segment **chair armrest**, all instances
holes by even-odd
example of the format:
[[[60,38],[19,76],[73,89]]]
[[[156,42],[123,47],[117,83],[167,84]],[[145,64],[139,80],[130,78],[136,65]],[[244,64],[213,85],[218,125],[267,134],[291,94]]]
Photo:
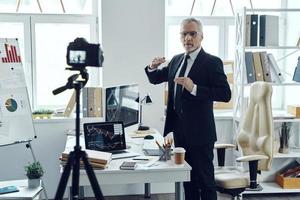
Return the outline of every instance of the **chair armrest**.
[[[236,161],[241,162],[248,162],[249,166],[250,184],[250,188],[252,189],[256,189],[258,185],[257,182],[258,163],[259,159],[260,160],[268,159],[268,156],[262,155],[249,155],[247,156],[242,156],[236,159]]]
[[[236,146],[232,144],[215,144],[214,147],[217,151],[218,165],[219,167],[223,167],[225,164],[225,150],[228,148],[233,148]]]
[[[235,148],[235,145],[231,144],[215,144],[214,147],[216,149],[222,149],[225,148],[223,149],[231,148]]]
[[[236,159],[236,161],[241,162],[247,162],[251,161],[260,160],[268,159],[268,156],[262,155],[249,155],[247,156],[242,156]]]

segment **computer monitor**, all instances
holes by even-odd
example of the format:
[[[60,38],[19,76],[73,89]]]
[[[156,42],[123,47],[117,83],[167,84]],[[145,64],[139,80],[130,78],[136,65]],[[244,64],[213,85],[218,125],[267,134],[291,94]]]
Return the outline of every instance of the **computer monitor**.
[[[124,127],[127,127],[138,123],[139,115],[139,103],[140,102],[136,101],[139,97],[139,93],[138,84],[130,84],[126,85],[112,87],[109,87],[105,89],[105,121],[109,122],[118,121],[122,121],[124,125]]]

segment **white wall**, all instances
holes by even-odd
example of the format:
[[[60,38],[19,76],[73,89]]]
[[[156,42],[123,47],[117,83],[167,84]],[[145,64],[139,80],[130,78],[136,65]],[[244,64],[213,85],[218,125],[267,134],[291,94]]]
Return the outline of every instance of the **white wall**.
[[[159,55],[164,55],[164,39],[165,1],[161,0],[128,0],[124,1],[116,0],[102,0],[102,37],[104,54],[105,58],[103,72],[103,82],[104,86],[110,86],[129,83],[138,83],[141,97],[149,92],[153,101],[152,105],[143,106],[143,123],[156,128],[161,131],[163,127],[163,123],[161,119],[163,115],[163,84],[155,86],[149,84],[143,68],[151,62],[152,58]]]

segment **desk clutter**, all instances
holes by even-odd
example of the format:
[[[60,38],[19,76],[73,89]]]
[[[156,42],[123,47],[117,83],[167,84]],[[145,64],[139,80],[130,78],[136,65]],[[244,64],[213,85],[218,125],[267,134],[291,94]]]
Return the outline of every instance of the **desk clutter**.
[[[90,163],[94,169],[103,169],[107,168],[108,165],[112,158],[112,153],[99,151],[91,150],[86,149],[85,151],[88,157],[88,159]],[[64,151],[59,159],[61,160],[61,164],[64,166],[65,166],[69,157],[69,155],[70,151]],[[84,168],[83,162],[81,160],[80,162],[80,167],[83,168]]]

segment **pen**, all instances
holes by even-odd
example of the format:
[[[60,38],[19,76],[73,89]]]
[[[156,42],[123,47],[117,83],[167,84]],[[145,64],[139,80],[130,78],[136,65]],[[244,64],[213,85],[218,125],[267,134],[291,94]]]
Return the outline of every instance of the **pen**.
[[[157,140],[155,141],[161,151],[165,151],[164,150],[158,142]]]
[[[149,161],[149,159],[147,158],[133,158],[133,160],[138,160],[145,161]]]

